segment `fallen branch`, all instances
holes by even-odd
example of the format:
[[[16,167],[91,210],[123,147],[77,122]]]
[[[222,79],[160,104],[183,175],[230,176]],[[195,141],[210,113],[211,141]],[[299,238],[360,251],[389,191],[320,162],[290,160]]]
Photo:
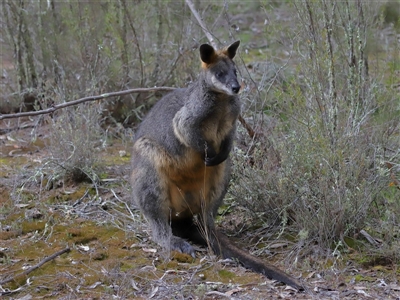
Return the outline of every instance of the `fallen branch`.
[[[382,243],[382,241],[378,239],[373,237],[364,230],[361,230],[360,233],[361,234],[365,237],[368,242],[377,247],[378,245],[379,247]]]
[[[30,112],[25,112],[10,114],[0,114],[0,120],[5,119],[16,118],[20,117],[33,116],[52,113],[57,110],[67,107],[79,104],[86,102],[98,100],[112,97],[125,95],[133,93],[141,93],[161,91],[171,91],[176,88],[170,87],[155,87],[153,88],[138,88],[126,90],[115,92],[107,93],[95,96],[90,96],[56,105],[43,110],[34,111]]]
[[[2,281],[0,281],[0,285],[6,284],[7,283],[13,281],[22,276],[26,276],[30,273],[39,268],[44,264],[52,260],[61,255],[70,251],[70,248],[68,247],[64,249],[59,251],[48,257],[39,262],[37,265],[35,265],[21,273],[8,279],[6,279]]]

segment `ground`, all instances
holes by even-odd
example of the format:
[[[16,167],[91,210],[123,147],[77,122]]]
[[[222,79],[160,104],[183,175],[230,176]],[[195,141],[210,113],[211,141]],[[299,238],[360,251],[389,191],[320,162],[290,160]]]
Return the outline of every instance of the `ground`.
[[[0,121],[0,295],[6,299],[220,299],[400,299],[400,270],[396,264],[387,260],[369,259],[354,250],[330,260],[315,261],[310,257],[299,257],[296,264],[290,265],[287,258],[291,250],[287,241],[278,241],[271,245],[271,253],[263,258],[303,281],[308,290],[300,292],[248,270],[230,260],[221,260],[206,249],[199,248],[196,259],[181,254],[173,253],[171,258],[149,239],[148,228],[140,213],[134,208],[124,205],[130,194],[128,182],[130,143],[115,139],[99,152],[101,175],[97,183],[75,183],[61,180],[50,185],[46,184],[46,174],[37,175],[48,158],[46,143],[48,136],[47,124],[38,126],[33,119]],[[219,222],[223,231],[241,211],[236,209]],[[237,243],[254,240],[254,232],[247,232],[235,239]],[[248,242],[242,247],[252,248]]]

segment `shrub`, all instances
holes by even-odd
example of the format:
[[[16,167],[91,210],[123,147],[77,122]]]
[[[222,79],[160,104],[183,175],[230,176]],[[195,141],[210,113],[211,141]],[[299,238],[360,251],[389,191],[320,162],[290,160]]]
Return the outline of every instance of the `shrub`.
[[[87,181],[92,181],[94,182],[98,180],[95,169],[98,161],[98,153],[102,148],[106,146],[106,135],[100,125],[99,119],[101,106],[90,103],[65,110],[60,116],[51,120],[51,126],[48,144],[48,148],[50,155],[47,159],[47,163],[51,171],[51,179],[69,179],[76,182]]]
[[[252,104],[247,112],[259,132],[257,139],[245,138],[246,149],[239,145],[234,154],[234,179],[230,193],[236,199],[270,224],[279,224],[296,232],[301,243],[315,242],[325,250],[343,241],[343,237],[354,235],[377,219],[371,219],[374,207],[385,210],[385,194],[389,187],[388,171],[384,161],[390,161],[398,165],[400,156],[399,146],[399,117],[398,96],[390,85],[385,85],[385,81],[394,79],[395,72],[389,72],[390,62],[383,67],[380,63],[379,51],[388,50],[388,58],[393,48],[382,49],[373,43],[371,36],[378,38],[379,25],[376,16],[377,7],[361,2],[304,1],[295,3],[299,28],[295,33],[289,31],[287,40],[293,51],[279,73],[269,81],[265,81],[265,75],[258,78],[260,95],[256,104]],[[258,105],[262,113],[251,110]],[[394,149],[389,157],[386,149]],[[252,97],[247,94],[244,99]]]

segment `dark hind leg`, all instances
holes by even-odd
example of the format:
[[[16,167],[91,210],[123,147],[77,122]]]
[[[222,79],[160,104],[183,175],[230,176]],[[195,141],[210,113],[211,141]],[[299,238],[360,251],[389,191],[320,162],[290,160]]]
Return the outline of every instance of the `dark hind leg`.
[[[133,170],[131,178],[133,197],[134,200],[137,204],[149,223],[152,231],[153,240],[168,251],[174,250],[180,252],[186,253],[194,257],[195,255],[195,250],[188,242],[172,233],[172,231],[169,220],[170,216],[170,210],[168,204],[168,191],[152,164],[143,159],[133,160]]]
[[[207,246],[207,242],[205,236],[203,226],[198,222],[194,222],[193,218],[187,218],[185,219],[173,221],[171,224],[173,234],[182,238],[186,240],[189,240],[194,243],[199,245],[206,246]]]

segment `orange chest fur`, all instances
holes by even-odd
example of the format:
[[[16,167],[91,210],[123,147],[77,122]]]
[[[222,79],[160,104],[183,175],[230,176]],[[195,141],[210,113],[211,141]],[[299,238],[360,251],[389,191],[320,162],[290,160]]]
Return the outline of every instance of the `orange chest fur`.
[[[190,153],[188,163],[183,160],[181,164],[177,165],[171,165],[162,171],[165,175],[168,194],[167,194],[170,210],[171,208],[171,219],[186,218],[210,210],[210,199],[214,199],[213,195],[223,183],[226,164],[225,162],[217,166],[211,167],[206,167],[199,154]]]

